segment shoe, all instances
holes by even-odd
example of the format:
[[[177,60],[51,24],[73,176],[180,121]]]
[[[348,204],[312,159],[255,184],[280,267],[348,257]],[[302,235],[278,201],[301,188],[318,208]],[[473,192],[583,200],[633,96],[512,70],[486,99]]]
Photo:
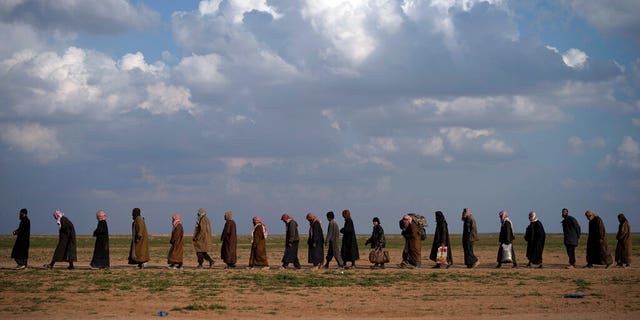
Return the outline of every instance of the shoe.
[[[538,267],[539,269],[543,269],[544,268],[542,264],[541,263]]]
[[[182,266],[176,266],[178,267],[174,267],[174,269],[178,270],[182,270],[185,268]]]
[[[445,268],[448,269],[453,265],[451,264],[447,264]]]
[[[269,266],[265,266],[265,267],[260,268],[263,270],[270,270],[270,267]]]
[[[611,265],[612,264],[606,264],[605,269],[608,269]]]
[[[43,268],[48,269],[53,269],[53,266],[49,264],[45,264],[44,266],[43,264]]]
[[[69,270],[74,270],[75,268],[75,267],[71,265],[66,268]]]
[[[575,269],[575,266],[573,265],[569,265],[564,268],[566,269]]]
[[[527,268],[531,268],[531,263],[529,262],[526,266]]]
[[[212,260],[212,261],[209,262],[209,267],[210,269],[213,268],[213,267],[215,263],[216,262]]]
[[[315,265],[311,267],[311,270],[319,270],[319,266],[317,265]]]
[[[583,268],[593,268],[593,265],[592,264],[588,264]]]
[[[516,268],[519,266],[515,263],[514,263],[512,268]]]
[[[437,264],[433,266],[432,269],[437,269],[441,268],[441,265],[439,264]]]
[[[138,269],[144,269],[146,265],[146,263],[142,263],[138,264]]]
[[[249,267],[244,268],[247,270],[253,270],[253,267],[249,266]]]
[[[14,269],[17,270],[21,270],[26,269],[26,265],[19,265]]]
[[[175,266],[171,265],[166,267],[168,268],[167,269],[171,270],[175,270],[177,268]]]
[[[203,269],[203,266],[200,264],[196,266],[196,269]]]
[[[471,268],[476,268],[479,264],[480,263],[479,260],[476,260],[476,261],[472,266]]]
[[[500,263],[496,265],[495,268],[501,268],[501,264]]]

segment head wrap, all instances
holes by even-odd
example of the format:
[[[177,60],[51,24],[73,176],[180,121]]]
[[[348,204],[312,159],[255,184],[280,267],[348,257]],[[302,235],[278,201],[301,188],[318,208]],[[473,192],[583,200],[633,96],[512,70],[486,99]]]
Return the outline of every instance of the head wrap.
[[[253,231],[254,230],[254,232],[256,228],[260,226],[262,227],[263,233],[266,240],[268,233],[267,228],[264,224],[260,217],[256,216],[254,216],[252,220],[254,225]],[[252,243],[253,241],[253,232],[252,233]]]
[[[462,214],[462,220],[464,220],[468,217],[472,215],[472,214],[469,208],[464,208]]]
[[[53,216],[57,223],[58,228],[60,229],[61,227],[61,219],[64,214],[63,212],[59,210],[55,210],[53,213]]]
[[[181,224],[181,218],[179,214],[177,213],[172,216],[172,222],[174,229],[177,225]]]
[[[232,220],[233,218],[233,212],[231,211],[227,211],[226,213],[225,211],[224,218],[226,220]]]
[[[105,212],[102,210],[98,210],[96,214],[96,217],[98,221],[105,221],[107,220],[107,216]]]
[[[529,219],[531,222],[535,222],[538,221],[536,213],[533,211],[532,210],[529,214]]]
[[[290,216],[286,213],[285,213],[281,216],[281,220],[285,222],[286,223],[290,221],[291,220],[292,220],[291,216]]]
[[[499,212],[499,216],[501,220],[501,224],[503,224],[508,221],[511,222],[511,221],[507,212],[503,210]]]
[[[206,209],[202,208],[199,208],[197,212],[197,218],[196,227],[198,227],[200,225],[202,218],[206,216]]]

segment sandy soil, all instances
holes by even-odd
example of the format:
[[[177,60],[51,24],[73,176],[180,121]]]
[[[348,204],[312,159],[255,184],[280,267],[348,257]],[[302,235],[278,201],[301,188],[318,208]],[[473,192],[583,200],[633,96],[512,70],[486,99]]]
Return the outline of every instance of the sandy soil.
[[[566,257],[562,248],[545,250],[545,269],[510,268],[494,269],[495,249],[488,246],[475,251],[481,260],[479,268],[467,269],[461,264],[462,250],[454,250],[455,265],[449,269],[432,269],[433,262],[423,259],[423,268],[412,270],[399,269],[393,263],[383,270],[370,270],[368,261],[362,259],[354,270],[336,270],[334,262],[330,270],[311,270],[306,263],[306,246],[302,245],[300,255],[304,268],[300,270],[277,270],[282,251],[271,250],[269,257],[274,268],[270,270],[245,270],[244,265],[232,270],[224,270],[219,262],[211,269],[195,270],[195,257],[186,253],[185,270],[167,270],[163,260],[155,259],[143,271],[116,261],[110,270],[90,270],[86,262],[80,261],[76,270],[65,270],[66,264],[58,264],[54,270],[46,270],[40,267],[51,249],[44,250],[31,261],[32,267],[25,271],[12,270],[12,261],[3,258],[0,265],[0,319],[88,319],[155,318],[160,310],[168,311],[168,318],[210,318],[241,319],[245,318],[288,319],[418,318],[479,319],[640,319],[640,269],[596,266],[592,269],[565,269]],[[392,260],[398,260],[401,249],[390,249]],[[247,260],[248,252],[241,247],[239,263]],[[585,298],[564,298],[571,293],[583,293]],[[580,252],[577,259],[584,262],[584,253]],[[518,256],[521,266],[525,264],[524,257]],[[368,253],[368,249],[361,249],[361,257]]]

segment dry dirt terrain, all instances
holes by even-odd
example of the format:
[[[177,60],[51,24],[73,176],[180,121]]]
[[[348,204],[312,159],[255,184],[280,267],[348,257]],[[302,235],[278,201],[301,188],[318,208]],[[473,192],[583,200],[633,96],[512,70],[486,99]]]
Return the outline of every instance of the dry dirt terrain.
[[[112,236],[111,241],[111,270],[91,270],[87,267],[92,255],[93,238],[86,236],[79,237],[77,270],[66,270],[66,263],[59,263],[53,271],[40,267],[50,259],[56,242],[56,236],[33,236],[28,270],[13,270],[14,262],[9,258],[14,238],[0,235],[0,319],[86,319],[157,318],[159,311],[167,311],[166,318],[285,319],[423,318],[474,319],[640,319],[640,270],[632,264],[631,268],[565,269],[567,259],[560,235],[549,235],[544,254],[545,269],[528,269],[523,267],[526,263],[524,241],[516,241],[516,255],[521,267],[515,269],[508,266],[498,269],[494,268],[497,249],[496,235],[482,235],[482,240],[476,244],[476,253],[480,260],[479,268],[467,269],[463,264],[459,235],[452,235],[454,266],[449,269],[432,269],[433,263],[427,259],[430,239],[423,243],[423,268],[412,270],[400,269],[395,266],[400,260],[403,241],[399,235],[387,235],[392,262],[383,270],[372,270],[367,260],[369,249],[363,247],[365,235],[359,236],[361,259],[354,270],[335,270],[335,261],[329,270],[311,270],[306,262],[306,242],[300,245],[300,259],[304,266],[302,270],[279,270],[283,241],[283,236],[270,236],[268,250],[272,270],[247,270],[249,237],[239,239],[239,269],[225,270],[219,260],[212,269],[197,270],[190,237],[185,237],[185,270],[167,270],[165,258],[169,247],[167,235],[153,235],[151,243],[151,260],[147,268],[140,270],[126,264],[129,242],[128,236]],[[578,249],[578,262],[584,266],[585,253],[584,236]],[[565,294],[582,293],[585,298],[565,298]],[[215,244],[214,259],[219,257],[219,243]],[[638,257],[638,240],[634,244],[634,256]],[[609,241],[611,249],[615,249],[615,238]]]

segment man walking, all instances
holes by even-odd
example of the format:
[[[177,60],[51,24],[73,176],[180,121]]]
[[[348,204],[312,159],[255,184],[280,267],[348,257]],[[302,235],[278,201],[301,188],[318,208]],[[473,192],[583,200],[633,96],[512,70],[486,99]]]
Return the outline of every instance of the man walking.
[[[565,268],[570,269],[575,268],[576,259],[575,258],[575,250],[578,244],[581,233],[581,229],[579,224],[575,218],[569,215],[569,212],[567,208],[562,208],[562,216],[563,218],[562,223],[564,238],[564,243],[569,260],[569,265]]]

